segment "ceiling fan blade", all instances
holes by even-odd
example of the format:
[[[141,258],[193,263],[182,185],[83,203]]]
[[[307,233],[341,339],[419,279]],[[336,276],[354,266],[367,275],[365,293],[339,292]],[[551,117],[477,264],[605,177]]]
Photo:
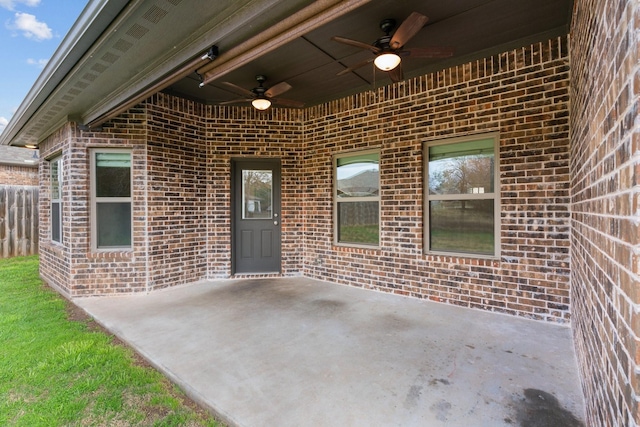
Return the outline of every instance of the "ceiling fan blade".
[[[412,12],[402,23],[395,32],[392,37],[390,43],[390,47],[393,49],[398,49],[403,46],[422,29],[428,20],[428,17],[416,12]]]
[[[268,89],[265,93],[265,94],[268,98],[275,97],[291,89],[293,87],[286,82],[282,82],[275,85]]]
[[[300,108],[304,107],[305,104],[299,101],[288,99],[279,98],[275,98],[270,100],[277,105],[281,105],[283,106],[296,108]]]
[[[340,76],[351,72],[368,64],[372,62],[373,62],[374,58],[370,58],[345,69],[335,75]]]
[[[335,36],[330,39],[332,40],[341,43],[356,47],[370,51],[377,54],[381,51],[381,49],[373,45],[358,41],[338,36]]]
[[[222,84],[226,85],[230,89],[236,93],[242,95],[242,96],[251,97],[251,98],[255,96],[255,94],[249,90],[243,88],[232,83],[228,82],[222,82]]]
[[[401,64],[400,64],[393,69],[387,72],[390,78],[393,82],[398,82],[403,80],[403,73]]]
[[[245,102],[249,102],[253,100],[251,99],[235,99],[237,100],[234,100],[219,102],[218,105],[226,105],[231,104]]]
[[[454,48],[450,47],[427,47],[423,48],[413,48],[405,49],[397,53],[402,56],[409,56],[415,58],[445,58],[450,57],[454,55]]]

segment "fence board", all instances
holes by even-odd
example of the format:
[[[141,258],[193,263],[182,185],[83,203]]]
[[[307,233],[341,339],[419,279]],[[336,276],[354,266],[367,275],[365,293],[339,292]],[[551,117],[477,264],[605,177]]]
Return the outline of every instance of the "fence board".
[[[0,186],[0,253],[3,258],[34,254],[38,253],[38,186]]]
[[[0,186],[0,249],[0,253],[4,259],[8,256],[8,250],[5,256],[5,248],[8,248],[7,241],[7,230],[8,228],[7,215],[4,213],[7,212],[7,187],[3,186]]]

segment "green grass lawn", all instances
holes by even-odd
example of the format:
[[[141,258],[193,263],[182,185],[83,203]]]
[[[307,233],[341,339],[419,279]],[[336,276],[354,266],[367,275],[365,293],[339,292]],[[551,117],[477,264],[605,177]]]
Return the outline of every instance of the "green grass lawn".
[[[69,320],[69,303],[42,283],[38,275],[38,258],[34,256],[0,260],[0,426],[220,426],[205,412],[192,403],[162,375],[139,361],[131,350],[114,342],[114,338],[101,331],[88,320],[79,321]]]

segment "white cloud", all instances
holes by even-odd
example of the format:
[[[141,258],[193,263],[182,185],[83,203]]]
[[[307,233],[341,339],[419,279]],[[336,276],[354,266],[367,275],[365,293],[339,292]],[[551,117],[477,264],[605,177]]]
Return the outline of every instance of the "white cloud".
[[[39,6],[40,0],[0,0],[0,7],[10,10],[14,10],[16,6],[16,5],[21,4],[31,7]]]
[[[5,128],[8,123],[8,119],[2,116],[0,116],[0,133],[2,133],[3,132]]]
[[[15,14],[15,20],[12,28],[21,32],[25,37],[39,41],[53,38],[52,30],[46,23],[38,21],[35,16],[27,13],[21,13],[19,12]]]
[[[48,59],[40,59],[36,60],[36,59],[29,58],[28,60],[27,58],[27,64],[32,65],[34,65],[41,69],[43,69],[48,62]]]

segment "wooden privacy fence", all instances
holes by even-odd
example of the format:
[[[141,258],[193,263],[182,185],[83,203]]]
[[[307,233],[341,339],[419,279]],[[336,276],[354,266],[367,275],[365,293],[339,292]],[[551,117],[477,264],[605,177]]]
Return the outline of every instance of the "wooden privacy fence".
[[[0,185],[0,256],[4,258],[34,254],[38,254],[38,186],[12,186]]]

